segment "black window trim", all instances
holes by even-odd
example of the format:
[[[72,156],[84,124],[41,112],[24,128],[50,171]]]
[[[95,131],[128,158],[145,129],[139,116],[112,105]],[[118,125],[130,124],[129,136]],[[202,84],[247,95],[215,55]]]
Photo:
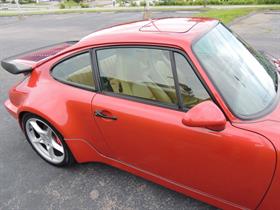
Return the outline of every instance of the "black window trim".
[[[180,50],[175,50],[177,51],[173,51],[174,61],[175,63],[176,72],[177,72],[177,68],[175,59],[175,55],[174,54],[177,53],[183,56],[186,60],[190,66],[195,75],[198,79],[201,84],[209,96],[212,101],[213,102],[217,105],[224,114],[226,117],[226,115],[215,98],[210,89],[200,74],[198,70],[194,64],[191,60],[189,56],[185,52]],[[182,110],[186,112],[187,111],[191,108],[189,108],[184,106],[183,101],[182,102]],[[180,92],[180,97],[182,97],[182,95]],[[179,85],[179,79],[178,81],[178,87]]]
[[[177,73],[176,63],[174,53],[173,51],[169,50],[169,54],[171,65],[174,81],[176,93],[177,98],[178,102],[179,109],[183,109],[183,101],[181,91],[180,92],[179,79]]]
[[[195,66],[185,51],[177,48],[164,46],[153,45],[124,44],[122,45],[110,45],[99,47],[93,48],[91,51],[93,59],[92,58],[94,68],[93,69],[96,79],[96,87],[97,87],[96,91],[101,94],[120,98],[138,102],[146,104],[153,105],[165,108],[173,109],[174,110],[183,112],[187,112],[190,108],[184,107],[183,105],[182,96],[179,87],[177,72],[174,53],[178,53],[182,55],[187,61],[191,67],[193,71],[210,97],[212,101],[220,107],[211,91],[203,79]],[[126,95],[107,91],[102,90],[100,76],[99,65],[98,67],[97,53],[95,53],[99,50],[108,49],[113,49],[116,48],[137,48],[154,49],[167,50],[169,53],[171,64],[172,71],[174,79],[176,94],[178,98],[178,104],[170,104],[144,98],[140,97]],[[179,98],[178,96],[179,93]]]
[[[91,49],[86,49],[81,51],[80,51],[69,55],[61,59],[53,64],[50,69],[50,73],[53,79],[54,79],[64,84],[74,87],[89,91],[96,92],[98,88],[97,85],[95,77],[94,68],[92,58]],[[95,87],[91,87],[73,82],[60,79],[54,76],[53,73],[54,68],[61,63],[62,63],[65,61],[80,55],[84,54],[87,53],[90,57],[90,63],[93,76],[93,80],[95,84]]]

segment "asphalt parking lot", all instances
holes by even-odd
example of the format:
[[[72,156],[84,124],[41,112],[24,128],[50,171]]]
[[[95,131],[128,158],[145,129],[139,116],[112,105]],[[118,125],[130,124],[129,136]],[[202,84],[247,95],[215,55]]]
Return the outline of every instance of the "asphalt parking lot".
[[[16,121],[10,117],[2,105],[7,97],[8,90],[16,81],[20,80],[21,76],[10,75],[0,68],[0,170],[0,209],[26,209],[30,210],[37,209],[142,209],[217,209],[213,207],[160,186],[109,166],[96,163],[92,163],[76,165],[70,168],[57,168],[49,165],[38,157],[26,141]],[[6,57],[35,48],[66,40],[76,40],[98,29],[118,23],[141,19],[144,15],[139,12],[131,13],[100,13],[56,15],[32,16],[19,19],[15,17],[0,17],[0,60]],[[276,13],[257,14],[242,20],[230,27],[239,34],[248,42],[258,49],[267,51],[280,59],[280,14]],[[157,17],[170,16],[189,16],[193,13],[185,12],[160,12],[152,14]]]

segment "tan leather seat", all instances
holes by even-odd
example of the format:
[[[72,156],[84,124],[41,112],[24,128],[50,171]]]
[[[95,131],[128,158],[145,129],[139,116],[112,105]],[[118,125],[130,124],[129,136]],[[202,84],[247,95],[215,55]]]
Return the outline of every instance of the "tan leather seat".
[[[117,64],[117,57],[116,55],[112,55],[112,56],[102,59],[101,58],[98,62],[99,67],[101,70],[101,76],[103,76],[102,73],[102,71],[104,75],[105,74],[107,78],[114,78],[118,75],[116,75],[117,68],[116,70]]]
[[[125,82],[122,79],[122,75],[123,75],[121,66],[119,60],[116,55],[112,55],[112,56],[99,60],[99,67],[101,71],[101,77],[104,75],[109,81],[110,85],[113,90],[114,93],[123,93],[127,95],[132,95],[131,87]]]
[[[121,54],[118,60],[117,71],[117,79],[111,79],[110,82],[112,88],[114,92],[143,98],[155,100],[162,102],[169,103],[173,103],[169,97],[156,83],[151,80],[148,76],[149,71],[153,70],[149,69],[140,68],[140,65],[134,65],[139,63],[140,60],[141,62],[141,58],[136,58],[136,56],[133,57],[126,54]],[[138,60],[134,60],[134,58],[137,59]]]
[[[173,86],[174,86],[174,82],[172,72],[170,72],[170,68],[165,62],[161,61],[157,61],[155,67],[161,78],[161,79],[165,81],[164,83],[167,84],[172,87]],[[191,107],[194,105],[198,103],[198,99],[185,90],[181,87],[180,90],[184,106]],[[166,91],[166,92],[175,104],[176,102],[177,104],[177,96],[174,88],[173,91]],[[179,78],[182,77],[184,76],[182,75],[181,75],[183,71],[177,68],[177,73]]]
[[[72,82],[80,84],[89,86],[94,87],[94,83],[92,71],[91,66],[87,66],[82,69],[75,72],[71,74],[67,77],[67,80]]]
[[[114,79],[109,79],[109,81],[114,93],[121,93],[127,95],[133,95],[133,92],[132,92],[130,83],[126,82],[125,81],[113,78]]]
[[[155,65],[155,72],[156,70],[158,74],[157,77],[160,77],[156,79],[163,81],[162,82],[162,83],[167,85],[168,86],[172,88],[170,88],[165,90],[166,93],[172,101],[173,103],[177,104],[178,102],[177,96],[176,94],[174,81],[173,74],[171,68],[171,66],[164,62],[160,60],[161,61],[157,61]]]

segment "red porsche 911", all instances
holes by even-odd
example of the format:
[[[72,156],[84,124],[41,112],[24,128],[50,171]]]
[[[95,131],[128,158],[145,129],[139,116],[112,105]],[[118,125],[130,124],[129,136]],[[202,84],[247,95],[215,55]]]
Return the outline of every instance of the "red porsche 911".
[[[252,48],[217,20],[204,18],[168,18],[141,21],[116,26],[98,31],[78,41],[70,41],[43,48],[5,59],[1,63],[3,68],[13,74],[24,73],[24,79],[10,90],[9,97],[5,105],[10,114],[17,119],[31,146],[45,161],[56,166],[64,166],[76,162],[102,162],[127,171],[187,195],[224,209],[280,209],[280,139],[279,62]]]

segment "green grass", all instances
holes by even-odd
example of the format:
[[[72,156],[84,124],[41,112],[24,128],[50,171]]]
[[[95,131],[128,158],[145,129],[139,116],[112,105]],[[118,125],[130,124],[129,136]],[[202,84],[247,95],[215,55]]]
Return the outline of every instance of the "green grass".
[[[224,23],[226,24],[231,22],[237,18],[244,16],[256,11],[256,9],[252,8],[245,8],[239,9],[230,9],[226,10],[222,9],[212,9],[205,12],[199,13],[195,16],[204,17],[216,18],[220,20]]]
[[[20,12],[16,11],[1,11],[0,9],[0,17],[3,16],[8,16],[27,15],[25,16],[32,15],[38,15],[55,14],[59,14],[80,13],[85,13],[106,12],[142,12],[144,11],[144,7],[129,7],[105,8],[72,8],[70,9],[66,7],[65,9],[44,10],[32,11],[24,11]],[[176,11],[179,9],[177,8],[155,7],[151,7],[151,11]],[[193,8],[181,8],[178,10],[183,11],[205,11],[205,9]]]
[[[151,11],[173,11],[177,10],[184,11],[182,10],[189,11],[193,10],[201,12],[194,16],[216,18],[220,20],[226,24],[231,22],[237,18],[247,15],[253,12],[268,10],[280,10],[280,5],[272,5],[274,6],[264,5],[265,6],[257,5],[259,6],[254,6],[247,8],[236,8],[232,9],[226,8],[221,9],[199,8],[187,8],[181,7],[183,8],[173,7],[151,7]],[[0,16],[7,16],[28,15],[34,15],[57,14],[80,13],[108,12],[114,12],[143,11],[143,7],[116,8],[78,8],[68,9],[67,7],[64,9],[51,10],[35,11],[24,11],[20,13],[13,11],[0,11]]]
[[[39,2],[37,3],[33,3],[36,5],[45,5],[49,6],[51,4],[48,2]]]
[[[260,7],[244,8],[226,9],[209,9],[208,11],[199,13],[194,16],[202,17],[206,17],[215,18],[220,20],[224,23],[227,24],[238,18],[248,15],[251,13],[260,11],[273,9],[274,10],[280,10],[280,5],[274,5],[276,6],[271,8],[269,7],[262,8]]]
[[[65,8],[79,7],[79,4],[76,2],[72,0],[68,1],[65,1],[60,3],[65,5]]]
[[[268,5],[273,4],[275,5],[280,4],[280,0],[207,0],[207,5],[261,5],[265,4]],[[156,2],[156,5],[159,6],[177,5],[177,6],[196,5],[203,5],[205,4],[205,0],[197,0],[193,1],[185,0],[164,0],[162,1]]]

